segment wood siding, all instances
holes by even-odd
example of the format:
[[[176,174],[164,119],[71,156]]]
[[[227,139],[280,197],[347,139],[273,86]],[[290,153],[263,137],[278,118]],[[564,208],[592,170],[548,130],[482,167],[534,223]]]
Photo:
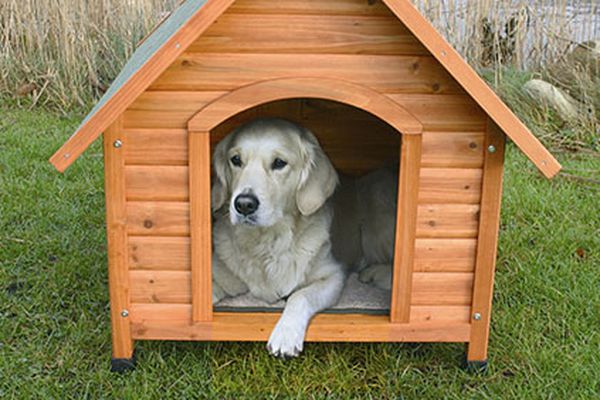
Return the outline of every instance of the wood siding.
[[[452,338],[467,338],[478,232],[486,122],[485,114],[382,3],[359,0],[282,0],[275,2],[263,0],[239,0],[124,112],[125,144],[124,149],[129,271],[133,333],[135,337],[174,337],[185,339],[200,333],[188,327],[179,334],[159,330],[160,321],[179,317],[184,324],[191,319],[191,288],[190,223],[187,122],[204,106],[232,90],[260,80],[290,76],[313,76],[348,80],[377,90],[397,102],[424,125],[417,220],[416,243],[409,326],[414,324],[457,323]],[[389,125],[366,112],[335,102],[313,99],[292,99],[266,104],[244,112],[225,122],[211,133],[211,146],[236,126],[257,116],[278,116],[300,123],[315,133],[336,168],[353,176],[398,161],[400,137]],[[441,330],[420,338],[444,338]],[[217,325],[226,317],[216,316]],[[269,316],[263,327],[272,323]]]

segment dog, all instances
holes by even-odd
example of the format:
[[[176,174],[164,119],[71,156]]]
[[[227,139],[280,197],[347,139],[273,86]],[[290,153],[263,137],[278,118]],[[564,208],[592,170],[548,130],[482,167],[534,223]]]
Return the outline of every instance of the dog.
[[[213,159],[214,182],[210,193],[213,212],[213,304],[227,296],[236,296],[249,291],[255,297],[271,303],[287,298],[285,307],[268,340],[267,349],[272,355],[284,358],[297,356],[303,349],[305,333],[311,318],[318,312],[335,304],[340,296],[345,280],[345,267],[332,256],[330,232],[333,211],[330,199],[338,184],[338,175],[313,134],[306,129],[284,119],[258,119],[239,128],[221,140],[214,150]]]
[[[397,178],[393,169],[383,168],[358,179],[343,177],[339,188],[339,176],[313,134],[305,128],[283,119],[270,118],[255,120],[235,130],[218,143],[213,154],[213,183],[211,194],[213,217],[213,304],[228,296],[236,296],[249,292],[255,297],[271,303],[287,298],[283,312],[268,340],[267,349],[273,355],[284,358],[295,357],[302,351],[306,329],[313,315],[336,304],[342,291],[346,275],[350,267],[359,270],[361,280],[389,289],[391,285],[391,265],[395,225]]]

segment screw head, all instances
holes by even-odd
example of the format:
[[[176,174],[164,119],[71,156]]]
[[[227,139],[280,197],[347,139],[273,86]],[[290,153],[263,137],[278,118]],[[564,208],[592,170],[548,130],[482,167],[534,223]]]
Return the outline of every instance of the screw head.
[[[121,140],[118,139],[114,141],[113,146],[116,148],[121,148],[123,144]]]
[[[476,321],[480,321],[482,319],[482,315],[479,313],[477,312],[473,314],[473,319]]]
[[[120,313],[123,318],[124,318],[128,317],[129,313],[127,309],[125,309],[120,312],[122,313]]]
[[[491,153],[495,153],[496,151],[496,147],[493,145],[489,145],[488,148],[488,152]]]

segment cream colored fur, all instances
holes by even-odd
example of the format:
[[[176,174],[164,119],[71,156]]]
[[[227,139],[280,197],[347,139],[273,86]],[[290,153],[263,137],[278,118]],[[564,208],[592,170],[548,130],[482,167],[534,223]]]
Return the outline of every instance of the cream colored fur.
[[[218,144],[213,157],[215,180],[212,190],[212,202],[214,214],[213,237],[214,254],[213,261],[213,303],[226,296],[234,296],[250,291],[252,295],[269,302],[274,302],[287,297],[286,306],[268,341],[268,349],[274,356],[287,357],[296,356],[302,351],[305,333],[311,318],[318,312],[335,304],[342,290],[345,275],[343,266],[333,258],[331,250],[330,229],[333,212],[328,200],[333,193],[338,181],[337,174],[315,138],[309,131],[287,121],[279,119],[261,119],[246,125],[229,135]],[[239,215],[234,206],[234,199],[240,194],[253,194],[259,199],[259,207],[252,216]],[[288,163],[284,168],[275,170],[272,166],[276,157]],[[240,158],[242,166],[236,166],[231,160],[235,156]]]

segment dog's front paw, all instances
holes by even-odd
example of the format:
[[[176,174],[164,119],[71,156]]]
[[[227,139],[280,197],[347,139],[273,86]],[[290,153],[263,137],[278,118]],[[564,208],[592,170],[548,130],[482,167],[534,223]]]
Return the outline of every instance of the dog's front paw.
[[[380,288],[387,290],[391,290],[392,278],[392,266],[385,264],[374,264],[367,267],[360,272],[359,276],[359,280],[364,283],[371,283]]]
[[[305,333],[305,329],[297,324],[286,323],[285,321],[280,320],[275,327],[270,336],[267,346],[269,353],[277,357],[286,359],[288,358],[297,357],[302,352]]]

